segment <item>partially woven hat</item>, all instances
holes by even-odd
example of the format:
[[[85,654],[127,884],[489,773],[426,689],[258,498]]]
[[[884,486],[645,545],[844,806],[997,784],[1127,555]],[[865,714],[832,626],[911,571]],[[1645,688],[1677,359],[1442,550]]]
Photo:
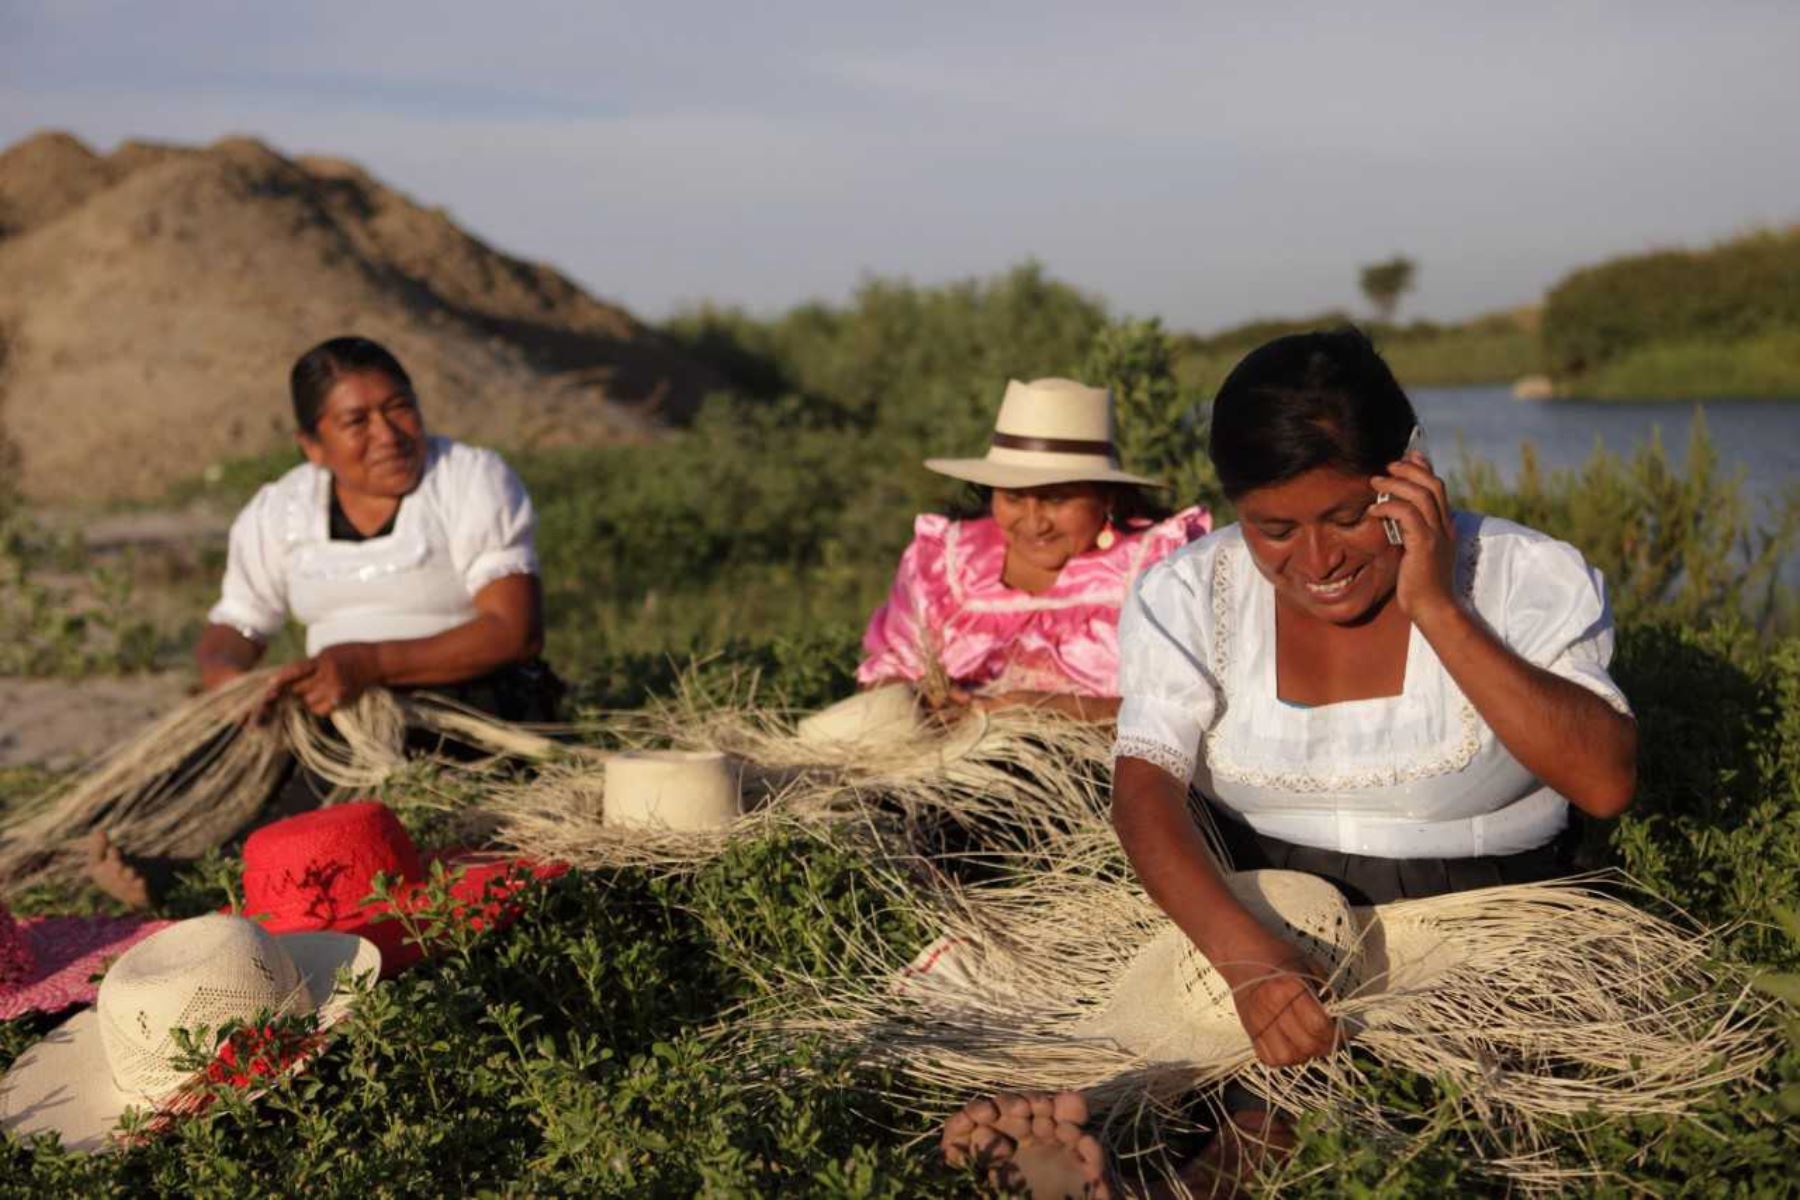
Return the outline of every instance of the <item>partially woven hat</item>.
[[[722,829],[736,820],[742,813],[740,767],[725,754],[715,751],[634,750],[611,756],[605,765],[603,822],[608,826],[690,832]]]
[[[862,691],[800,720],[795,730],[802,740],[812,743],[858,743],[873,740],[900,740],[917,736],[924,729],[916,694],[908,683],[892,683]]]
[[[885,751],[912,744],[935,759],[955,760],[972,751],[988,731],[985,713],[968,713],[947,731],[929,719],[912,684],[897,682],[866,689],[800,719],[795,730],[800,742],[834,754],[852,754],[873,749]]]
[[[92,978],[102,973],[107,963],[147,936],[170,924],[166,921],[148,921],[138,917],[81,917],[61,916],[17,918],[0,901],[0,1020],[10,1020],[30,1012],[54,1012],[93,1001],[99,985]]]
[[[215,914],[173,923],[134,946],[115,962],[100,986],[94,1009],[83,1011],[25,1051],[0,1082],[0,1126],[22,1137],[48,1131],[59,1133],[66,1149],[89,1153],[107,1149],[124,1113],[133,1107],[166,1113],[205,1073],[177,1066],[181,1056],[175,1030],[204,1030],[214,1034],[229,1026],[271,1018],[316,1016],[320,1031],[348,1016],[352,996],[340,983],[340,972],[354,978],[373,976],[381,966],[378,948],[364,939],[329,932],[276,937],[244,918]]]
[[[1254,1046],[1237,1013],[1231,987],[1179,928],[1171,926],[1145,944],[1120,978],[1106,1004],[1076,1030],[1080,1035],[1111,1039],[1121,1047],[1151,1060],[1214,1063],[1254,1057]],[[1327,974],[1332,990],[1342,996],[1360,996],[1367,991],[1363,924],[1336,886],[1320,877],[1293,871],[1264,870],[1229,874],[1225,881],[1238,900],[1265,928],[1287,940]],[[1421,957],[1426,948],[1408,941],[1399,951],[1409,957]]]
[[[244,844],[244,912],[275,934],[317,931],[348,933],[373,941],[381,951],[383,977],[391,977],[417,963],[426,951],[399,916],[418,910],[429,898],[428,881],[433,863],[442,862],[450,873],[447,889],[456,906],[452,915],[476,928],[505,925],[518,914],[512,897],[524,880],[552,878],[566,872],[566,865],[456,851],[422,856],[393,812],[379,801],[365,800],[329,806],[275,822],[252,833]],[[377,874],[388,877],[388,900],[371,899]]]

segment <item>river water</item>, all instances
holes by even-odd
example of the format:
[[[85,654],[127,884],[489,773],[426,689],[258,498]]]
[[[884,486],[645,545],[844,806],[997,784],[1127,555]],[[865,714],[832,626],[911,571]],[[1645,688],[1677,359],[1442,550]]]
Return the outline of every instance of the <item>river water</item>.
[[[1790,489],[1800,488],[1800,401],[1717,400],[1698,402],[1600,402],[1565,400],[1538,402],[1515,400],[1507,385],[1455,388],[1418,388],[1409,392],[1429,439],[1433,459],[1441,471],[1454,472],[1463,450],[1493,462],[1509,480],[1518,473],[1521,442],[1533,442],[1544,468],[1580,467],[1599,445],[1625,458],[1659,432],[1673,464],[1684,463],[1692,422],[1700,414],[1725,471],[1743,471],[1745,495],[1759,524]],[[1786,561],[1782,575],[1791,584],[1800,585],[1800,549]]]
[[[1461,447],[1494,463],[1509,480],[1518,473],[1520,443],[1533,442],[1544,467],[1578,467],[1589,458],[1597,445],[1627,457],[1659,431],[1673,464],[1683,463],[1695,413],[1703,412],[1706,429],[1726,471],[1743,470],[1746,495],[1759,517],[1791,487],[1800,486],[1800,402],[1719,400],[1696,403],[1649,402],[1523,401],[1514,399],[1505,385],[1442,389],[1420,388],[1409,392],[1429,439],[1433,459],[1440,470],[1455,471]]]

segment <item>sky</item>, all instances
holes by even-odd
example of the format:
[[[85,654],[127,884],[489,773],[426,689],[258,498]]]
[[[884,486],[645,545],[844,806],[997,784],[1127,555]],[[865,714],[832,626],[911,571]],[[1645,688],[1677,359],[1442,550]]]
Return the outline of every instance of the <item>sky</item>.
[[[1569,269],[1619,253],[1708,242],[1758,226],[1800,222],[1800,5],[1787,0],[1578,3],[1059,3],[671,0],[635,3],[492,2],[0,0],[0,143],[46,128],[68,129],[103,151],[129,136],[195,143],[248,132],[286,152],[346,156],[510,253],[547,262],[651,320],[704,300],[770,313],[809,299],[842,301],[871,273],[931,283],[997,272],[1030,258],[1124,312],[1204,331],[1256,317],[1367,309],[1356,284],[1358,266],[1402,252],[1419,263],[1418,285],[1400,314],[1450,320],[1535,301]]]

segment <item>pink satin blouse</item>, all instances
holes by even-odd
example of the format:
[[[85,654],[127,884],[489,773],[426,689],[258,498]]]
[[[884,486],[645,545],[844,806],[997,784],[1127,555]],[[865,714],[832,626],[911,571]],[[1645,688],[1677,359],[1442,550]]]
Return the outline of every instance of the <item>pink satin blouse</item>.
[[[863,639],[865,657],[857,672],[860,683],[921,679],[932,651],[959,685],[981,692],[1031,690],[1101,697],[1118,695],[1118,619],[1133,582],[1144,569],[1209,531],[1212,522],[1206,509],[1196,506],[1154,525],[1119,534],[1110,548],[1092,550],[1067,562],[1049,590],[1034,595],[1003,584],[1006,537],[992,517],[960,521],[929,513],[915,518],[915,538],[903,554],[887,601],[873,613]]]

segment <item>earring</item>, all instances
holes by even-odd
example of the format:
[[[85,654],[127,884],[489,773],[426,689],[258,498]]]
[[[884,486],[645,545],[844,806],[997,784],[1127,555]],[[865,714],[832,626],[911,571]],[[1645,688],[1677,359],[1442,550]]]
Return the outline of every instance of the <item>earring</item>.
[[[1107,523],[1096,537],[1095,545],[1101,552],[1109,549],[1116,543],[1116,535],[1112,523],[1111,513],[1107,515]]]

